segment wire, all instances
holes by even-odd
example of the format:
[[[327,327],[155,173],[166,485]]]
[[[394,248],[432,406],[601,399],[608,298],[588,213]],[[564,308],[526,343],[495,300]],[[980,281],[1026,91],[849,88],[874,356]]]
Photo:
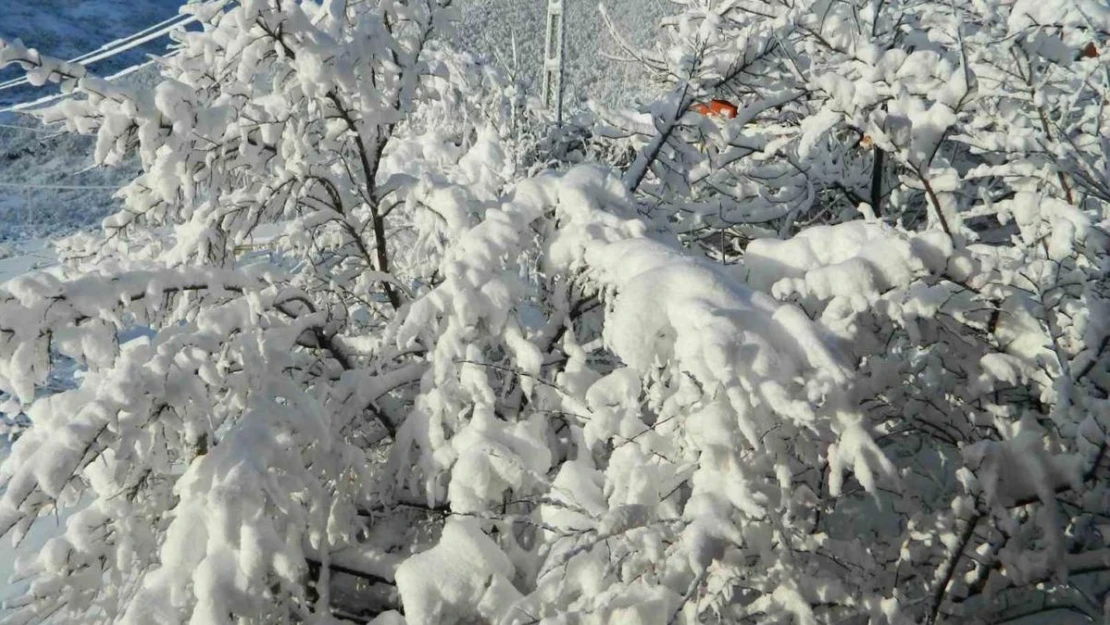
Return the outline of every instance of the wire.
[[[37,189],[72,190],[101,189],[99,190],[118,190],[122,187],[116,186],[94,185],[48,185],[0,182],[0,187],[16,188]]]
[[[70,62],[81,62],[98,53],[110,49],[113,45],[125,42],[137,37],[143,36],[156,29],[161,28],[172,22],[176,22],[182,18],[182,14],[176,14],[161,22],[131,35],[108,43],[95,50],[75,58]],[[186,24],[190,20],[184,20],[181,24]]]
[[[64,132],[63,128],[53,129],[39,128],[24,126],[20,126],[0,123],[0,128],[3,128],[19,130],[36,133],[49,134],[55,134]]]
[[[150,41],[160,38],[176,28],[188,25],[198,20],[197,15],[188,15],[181,19],[181,14],[160,23],[124,38],[115,40],[68,62],[73,63],[78,63],[85,66],[132,49]],[[10,89],[28,83],[26,76],[0,83],[0,90]]]
[[[71,94],[58,93],[31,101],[20,103],[4,108],[0,109],[0,114],[11,112],[19,112],[56,101],[66,97]],[[170,58],[179,53],[173,52],[163,57],[158,57],[151,59],[144,63],[129,67],[117,73],[105,78],[105,80],[111,81],[135,72],[153,64],[161,60]]]
[[[83,65],[87,65],[121,53],[153,40],[160,38],[176,28],[190,24],[198,19],[196,15],[190,15],[185,19],[180,21],[139,38],[132,40],[126,44],[98,54],[93,55],[79,62]]]
[[[79,63],[83,65],[87,65],[132,48],[164,35],[177,26],[187,25],[197,19],[195,15],[187,16],[183,20],[181,15],[177,15],[153,26],[123,38],[118,39],[68,61],[70,63]],[[0,83],[0,90],[16,87],[28,82],[26,75]],[[168,27],[164,25],[171,22],[175,22]],[[161,29],[151,34],[151,30]]]

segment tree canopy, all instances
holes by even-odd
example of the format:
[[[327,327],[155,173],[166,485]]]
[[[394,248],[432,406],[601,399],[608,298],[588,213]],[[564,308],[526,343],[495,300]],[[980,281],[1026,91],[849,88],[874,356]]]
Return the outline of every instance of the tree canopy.
[[[1108,301],[1110,64],[1098,52],[1110,36],[1110,9],[1095,0],[676,0],[653,42],[634,44],[613,30],[628,59],[653,73],[657,97],[635,109],[586,108],[557,128],[495,64],[450,47],[441,36],[459,15],[449,0],[211,0],[185,5],[204,28],[179,34],[155,90],[132,92],[11,41],[0,42],[0,65],[20,64],[34,83],[58,82],[74,96],[36,114],[96,138],[96,160],[110,164],[137,152],[143,171],[119,193],[121,208],[100,231],[60,241],[61,266],[0,284],[0,411],[22,427],[0,474],[0,530],[18,541],[37,518],[70,509],[64,531],[18,565],[29,590],[3,615],[6,623],[234,624],[431,624],[1006,623],[1027,617],[1102,622],[1110,608],[1110,305]],[[714,97],[736,103],[735,118],[715,118],[693,110]],[[61,391],[51,382],[76,369]]]

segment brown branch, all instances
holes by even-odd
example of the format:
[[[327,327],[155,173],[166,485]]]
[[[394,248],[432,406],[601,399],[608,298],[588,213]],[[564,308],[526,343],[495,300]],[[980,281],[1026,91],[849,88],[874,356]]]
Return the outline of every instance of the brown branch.
[[[382,152],[388,140],[388,135],[379,138],[372,155],[368,148],[349,110],[344,107],[338,95],[333,90],[327,96],[335,106],[339,115],[353,134],[361,165],[374,234],[377,263],[376,269],[383,273],[389,273],[389,259],[384,222],[376,196],[376,179]],[[393,285],[385,281],[383,287],[392,307],[396,310],[401,307],[400,297]]]
[[[347,574],[367,581],[371,583],[382,584],[395,585],[395,582],[377,575],[338,564],[332,563],[328,563],[328,569],[332,571]],[[311,569],[318,571],[322,566],[322,562],[316,559],[306,557],[305,561]]]
[[[952,239],[952,233],[946,218],[943,212],[940,201],[931,184],[920,170],[914,170],[923,185],[930,202],[934,208],[938,220],[944,232]]]
[[[876,145],[873,149],[874,157],[871,180],[870,197],[870,202],[873,210],[876,216],[881,216],[882,190],[882,178],[885,152]]]
[[[388,139],[384,137],[379,139],[372,157],[350,112],[342,103],[334,89],[327,94],[328,99],[332,101],[340,116],[354,136],[362,168],[375,239],[376,255],[376,269],[383,273],[389,273],[389,261],[384,224],[384,219],[380,213],[375,196],[376,177],[382,151]],[[285,42],[281,31],[275,32],[260,20],[258,24],[265,33],[280,45],[286,56],[292,60],[296,60],[296,55],[292,48]],[[396,310],[401,306],[400,296],[391,283],[384,282],[383,287],[392,307]],[[362,251],[369,257],[369,252],[356,234],[356,242]]]
[[[984,516],[980,513],[976,513],[971,519],[963,521],[966,525],[961,532],[957,546],[949,555],[941,567],[940,579],[933,591],[929,615],[926,621],[929,625],[935,625],[939,616],[940,609],[949,585],[953,578],[965,550],[974,536],[974,532],[979,522]]]

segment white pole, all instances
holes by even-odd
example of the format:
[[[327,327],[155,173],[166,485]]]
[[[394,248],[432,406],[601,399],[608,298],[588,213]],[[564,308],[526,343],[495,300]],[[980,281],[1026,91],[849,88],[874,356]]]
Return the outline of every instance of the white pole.
[[[564,44],[565,44],[564,14],[565,0],[548,0],[546,39],[544,54],[542,93],[544,105],[550,110],[554,111],[557,125],[561,125],[563,113]]]

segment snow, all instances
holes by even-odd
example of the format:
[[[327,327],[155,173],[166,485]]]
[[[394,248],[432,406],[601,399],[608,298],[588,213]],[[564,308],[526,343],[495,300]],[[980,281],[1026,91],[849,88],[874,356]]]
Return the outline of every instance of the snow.
[[[43,127],[15,114],[0,114],[0,132],[6,140],[8,149],[0,163],[0,236],[0,240],[63,234],[97,224],[100,218],[113,210],[116,204],[111,195],[124,179],[134,174],[134,162],[117,168],[94,169],[89,158],[89,138],[71,135],[54,128]],[[93,69],[112,73],[122,63],[136,64],[140,59],[125,52],[102,62],[95,62],[109,53],[83,55]],[[163,50],[165,41],[164,28],[121,46],[134,52]],[[141,28],[131,19],[151,19],[151,13],[143,10],[120,12],[116,6],[113,11],[120,14],[114,22],[116,28]],[[32,42],[42,40],[42,32],[31,30],[37,21],[29,17],[26,21],[16,22],[28,29],[19,33]],[[83,42],[91,37],[103,37],[106,33],[102,31],[81,36],[74,32],[71,41]],[[150,71],[131,75],[125,81],[132,83],[151,79]],[[20,88],[8,88],[0,92],[0,96],[20,95]],[[175,8],[174,3],[162,3],[160,10],[172,15]],[[112,6],[102,11],[104,19],[113,13]],[[65,29],[72,26],[56,22],[52,27]],[[54,3],[47,3],[38,10],[54,8]],[[157,46],[143,45],[160,40]],[[47,36],[41,45],[53,40]],[[0,36],[15,36],[1,31]]]
[[[649,47],[654,41],[657,21],[672,11],[668,0],[606,0],[600,3],[583,0],[566,0],[565,46],[567,110],[578,108],[573,103],[589,99],[609,107],[628,106],[653,94],[655,87],[653,79],[635,63],[628,60],[628,55],[611,36],[603,18],[601,7],[607,12],[622,37],[637,46]],[[462,21],[456,26],[455,40],[504,67],[530,88],[530,93],[538,94],[543,54],[546,1],[514,0],[464,0],[461,6]]]
[[[8,254],[0,258],[0,284],[31,271],[47,268],[52,265],[55,261],[50,245],[50,241],[45,239],[32,239],[9,244],[5,248]]]
[[[44,128],[24,116],[0,113],[0,222],[0,241],[53,237],[96,226],[118,206],[112,193],[137,171],[131,160],[109,168],[92,168],[93,139]],[[182,0],[98,0],[75,3],[62,0],[46,0],[3,7],[4,18],[0,23],[0,38],[21,38],[27,46],[67,59],[84,57],[110,41],[132,35],[174,17]],[[532,92],[538,90],[538,70],[543,41],[544,3],[509,0],[464,0],[454,39],[500,66],[513,66],[510,41],[515,36],[520,77]],[[632,64],[597,56],[596,41],[604,42],[603,51],[617,52],[596,6],[588,3],[570,2],[567,21],[568,90],[608,105],[625,105],[653,90],[643,73]],[[607,6],[618,27],[634,42],[648,41],[655,22],[669,7],[661,0],[617,0]],[[167,40],[161,37],[89,66],[92,72],[107,76],[144,61],[146,54],[161,51]],[[24,86],[0,90],[0,107],[40,97],[45,92]],[[126,79],[133,83],[147,84],[152,77],[148,69]],[[0,84],[19,75],[18,68],[0,69]]]
[[[406,560],[396,572],[398,590],[406,606],[411,606],[405,613],[407,625],[454,625],[478,617],[488,622],[501,622],[521,596],[510,581],[514,573],[514,566],[497,545],[487,537],[476,520],[452,518],[444,525],[438,545]],[[477,614],[472,614],[469,607],[478,605]]]
[[[17,559],[33,554],[63,527],[68,514],[58,517],[46,517],[34,525],[18,548],[13,548],[11,540],[0,541],[0,580],[4,581],[3,590],[0,594],[0,599],[6,600],[18,597],[25,587],[19,584],[10,586],[6,583],[14,574]],[[53,261],[46,241],[36,240],[11,245],[6,249],[10,256],[0,258],[0,285],[13,278],[29,271],[51,265]],[[0,444],[0,461],[6,460],[10,452],[10,444],[5,438]],[[0,401],[5,397],[0,394]]]
[[[2,7],[4,18],[0,25],[0,38],[9,40],[19,38],[29,47],[36,48],[54,56],[70,59],[82,57],[111,41],[131,35],[174,16],[181,5],[181,0],[140,0],[125,2],[114,0],[99,0],[76,2],[61,0],[43,0],[35,2],[8,2]],[[99,62],[92,63],[89,69],[101,75],[108,75],[146,60],[144,55],[164,49],[166,39],[151,45],[143,45]],[[0,90],[0,107],[39,95],[41,91],[26,87]],[[0,69],[0,82],[5,82],[20,75],[16,68]]]
[[[497,59],[508,80],[476,58],[437,51],[411,58],[436,4],[382,3],[386,24],[360,4],[306,2],[286,9],[295,61],[267,28],[260,1],[231,6],[207,37],[190,35],[167,71],[176,76],[130,99],[101,82],[114,97],[65,102],[49,116],[87,132],[104,116],[95,148],[32,126],[10,129],[21,151],[0,174],[40,202],[58,201],[41,176],[103,177],[102,198],[85,188],[38,223],[8,221],[0,254],[0,380],[6,413],[26,412],[32,421],[0,470],[0,529],[32,537],[20,568],[34,579],[22,615],[58,607],[79,623],[88,605],[123,623],[338,622],[347,604],[381,625],[482,622],[682,623],[757,618],[805,623],[850,619],[922,620],[986,608],[999,588],[1052,596],[1058,580],[1104,567],[1102,456],[1106,446],[1106,222],[1099,180],[1082,177],[1095,145],[1053,145],[1081,200],[1023,142],[986,138],[985,145],[1018,145],[1013,168],[972,142],[993,127],[992,97],[1023,107],[1004,82],[976,92],[972,64],[985,76],[1001,31],[1044,16],[1027,3],[1008,21],[985,16],[971,28],[925,2],[849,13],[845,3],[824,3],[828,19],[767,3],[772,19],[749,16],[738,4],[677,0],[664,37],[615,47],[572,1],[572,81],[601,102],[589,115],[654,102],[601,128],[590,117],[572,153],[527,160],[548,147],[518,127],[519,87],[534,79],[505,50],[539,45],[543,4],[474,0],[463,7],[460,41]],[[716,125],[686,111],[748,53],[760,55],[739,119]],[[140,212],[160,226],[125,237],[56,236],[92,224],[122,198],[129,208],[108,223],[123,227]],[[887,151],[889,199],[873,208],[858,204],[873,143]],[[608,8],[631,41],[663,5],[621,1]],[[587,58],[620,47],[657,68],[659,84]],[[1074,111],[1057,93],[1092,84],[1066,78],[1039,86],[1039,110]],[[981,240],[956,214],[963,210],[1014,224]],[[116,170],[84,172],[74,153],[90,150]],[[216,44],[233,46],[226,72],[210,72]],[[145,173],[117,199],[109,188],[141,164]],[[1069,63],[1069,41],[1029,46]],[[72,517],[64,534],[39,518],[56,508]],[[122,138],[135,124],[141,155],[126,158]],[[17,219],[30,204],[12,194],[0,200]],[[884,42],[881,18],[907,40]],[[417,87],[412,71],[436,76]]]

